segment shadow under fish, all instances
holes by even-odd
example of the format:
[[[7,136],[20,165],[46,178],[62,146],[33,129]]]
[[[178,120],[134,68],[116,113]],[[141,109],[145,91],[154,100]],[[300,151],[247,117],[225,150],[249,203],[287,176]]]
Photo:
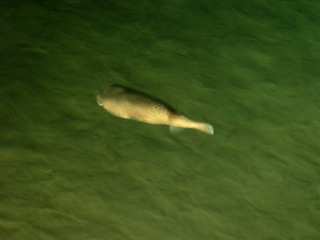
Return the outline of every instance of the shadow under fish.
[[[181,128],[186,128],[195,129],[206,133],[212,135],[214,134],[214,130],[211,124],[194,121],[178,113],[171,107],[165,103],[144,93],[125,87],[116,84],[108,87],[100,92],[96,97],[98,105],[102,106],[105,110],[116,117],[135,120],[151,124],[168,125],[170,126],[170,131],[174,133],[179,132]]]

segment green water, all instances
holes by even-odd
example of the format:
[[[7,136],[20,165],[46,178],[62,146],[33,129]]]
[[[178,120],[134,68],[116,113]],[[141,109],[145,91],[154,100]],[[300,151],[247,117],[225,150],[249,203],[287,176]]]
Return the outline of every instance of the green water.
[[[65,0],[61,1],[16,1],[2,0],[0,6],[0,240],[60,240],[64,239],[91,240],[203,240],[316,240],[320,239],[320,149],[320,81],[320,1],[298,1],[266,0],[250,1],[228,0],[114,1]],[[176,135],[170,135],[167,126],[155,126],[113,117],[96,104],[95,95],[99,90],[113,83],[129,86],[161,99],[192,119],[212,123],[216,134],[212,136],[193,130],[186,130]]]

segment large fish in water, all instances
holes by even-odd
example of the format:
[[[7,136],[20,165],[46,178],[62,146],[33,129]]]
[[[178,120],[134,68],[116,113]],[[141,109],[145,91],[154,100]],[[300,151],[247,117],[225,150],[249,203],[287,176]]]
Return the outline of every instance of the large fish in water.
[[[180,128],[189,128],[194,129],[213,135],[214,133],[213,127],[209,124],[191,120],[184,116],[179,114],[171,107],[159,100],[145,94],[129,88],[118,85],[112,85],[100,92],[97,96],[97,103],[114,116],[126,119],[130,119],[152,124],[170,125],[170,132],[176,132]]]

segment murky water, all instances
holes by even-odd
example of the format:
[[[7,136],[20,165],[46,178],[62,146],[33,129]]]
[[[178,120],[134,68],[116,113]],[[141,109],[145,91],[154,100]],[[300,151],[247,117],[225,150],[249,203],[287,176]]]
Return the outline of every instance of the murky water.
[[[1,1],[0,8],[0,234],[1,240],[22,239],[89,239],[94,240],[115,239],[185,239],[257,240],[320,239],[319,224],[320,220],[319,149],[320,129],[319,78],[320,4],[316,1],[205,1],[89,1],[65,0],[61,1]],[[129,86],[161,99],[193,119],[211,123],[215,128],[215,135],[211,136],[189,129],[172,136],[166,126],[155,126],[112,117],[96,104],[95,95],[100,89],[114,83]]]

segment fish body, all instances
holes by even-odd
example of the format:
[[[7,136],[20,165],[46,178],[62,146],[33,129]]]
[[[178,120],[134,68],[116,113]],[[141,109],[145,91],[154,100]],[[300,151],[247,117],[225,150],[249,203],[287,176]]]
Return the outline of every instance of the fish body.
[[[214,132],[213,128],[210,124],[193,121],[178,113],[171,107],[163,102],[148,95],[129,88],[118,85],[113,85],[100,92],[97,96],[97,103],[101,106],[108,112],[116,117],[135,120],[151,124],[169,125],[171,130],[174,131],[178,128],[189,128],[198,130],[212,135]]]

